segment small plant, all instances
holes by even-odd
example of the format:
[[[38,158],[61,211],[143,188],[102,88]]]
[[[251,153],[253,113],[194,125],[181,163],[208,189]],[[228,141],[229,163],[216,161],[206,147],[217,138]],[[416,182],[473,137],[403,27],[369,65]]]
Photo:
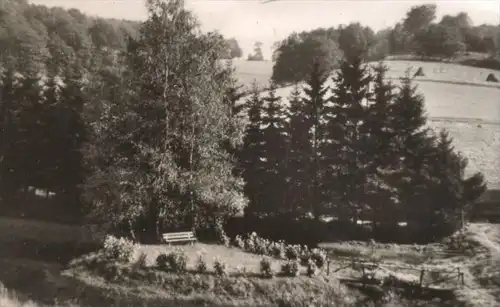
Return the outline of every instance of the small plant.
[[[166,271],[169,269],[168,258],[166,254],[163,253],[159,255],[158,256],[156,259],[156,263],[157,267],[161,270]]]
[[[294,260],[298,259],[300,253],[299,252],[299,246],[294,245],[290,245],[286,247],[285,255],[288,260]]]
[[[318,268],[315,262],[311,259],[309,259],[309,261],[307,263],[307,275],[310,277],[317,275],[318,271]]]
[[[252,253],[256,252],[255,251],[255,244],[254,237],[247,237],[245,240],[245,251]]]
[[[177,273],[182,273],[186,271],[187,269],[187,260],[188,258],[184,251],[177,249],[167,255],[167,263],[170,270]]]
[[[234,240],[234,245],[238,248],[242,249],[243,251],[245,248],[245,240],[239,235],[237,235]]]
[[[125,238],[119,238],[119,239],[112,235],[108,235],[105,239],[103,247],[105,256],[111,260],[126,263],[130,263],[134,254],[136,247],[132,241]]]
[[[196,266],[196,272],[203,274],[208,272],[208,268],[207,264],[204,260],[202,256],[201,255],[198,259]]]
[[[147,256],[143,251],[138,257],[135,263],[134,262],[134,267],[139,269],[143,269],[147,267]]]
[[[215,259],[214,264],[214,271],[217,276],[227,276],[228,274],[228,269],[226,263],[219,259]]]
[[[291,260],[286,263],[282,265],[281,269],[283,274],[290,277],[295,277],[299,276],[300,272],[299,267],[299,263],[295,260]]]
[[[274,276],[274,272],[273,272],[270,260],[266,258],[263,258],[260,262],[260,271],[262,275],[266,278],[271,278]]]
[[[323,268],[326,262],[327,255],[325,251],[317,248],[311,250],[310,257],[315,263],[318,268]]]
[[[274,242],[270,243],[268,250],[268,254],[273,257],[280,259],[286,258],[285,257],[285,247],[283,242],[281,241],[277,242]]]
[[[257,254],[262,255],[266,255],[267,253],[269,242],[268,240],[258,237],[256,237],[254,241],[255,242],[254,251]]]
[[[311,259],[311,253],[307,252],[302,254],[301,253],[300,260],[300,264],[303,266],[307,266],[308,263]]]

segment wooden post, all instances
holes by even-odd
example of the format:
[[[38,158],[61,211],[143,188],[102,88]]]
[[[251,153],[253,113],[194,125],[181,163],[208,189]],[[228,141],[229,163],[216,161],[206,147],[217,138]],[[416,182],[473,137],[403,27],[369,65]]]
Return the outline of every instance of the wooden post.
[[[420,288],[422,288],[424,275],[425,271],[423,268],[420,273],[420,277],[419,282]]]
[[[330,275],[330,259],[327,259],[327,275]]]

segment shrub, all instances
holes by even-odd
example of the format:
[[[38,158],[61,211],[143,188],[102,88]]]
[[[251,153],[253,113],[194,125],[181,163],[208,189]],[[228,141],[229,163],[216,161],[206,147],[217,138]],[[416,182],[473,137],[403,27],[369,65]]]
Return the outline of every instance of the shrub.
[[[314,276],[318,273],[318,268],[315,262],[311,259],[309,259],[309,261],[307,263],[307,274],[309,277]]]
[[[256,233],[252,233],[252,235],[246,238],[245,241],[245,251],[253,253],[255,252],[255,236],[257,235],[253,235]]]
[[[133,256],[135,251],[135,245],[132,241],[125,238],[117,238],[111,235],[107,235],[105,239],[103,247],[104,253],[109,260],[114,260],[120,262],[127,263],[131,262]]]
[[[282,265],[281,269],[283,274],[290,277],[294,277],[299,276],[300,272],[299,268],[299,264],[298,262],[294,260],[291,260],[286,263]]]
[[[238,248],[242,249],[243,251],[245,248],[245,240],[239,235],[237,235],[234,240],[234,245]]]
[[[269,242],[268,240],[259,237],[255,237],[254,240],[255,244],[254,245],[254,252],[257,254],[262,255],[266,255],[267,253]]]
[[[135,263],[134,262],[134,267],[136,268],[143,269],[147,267],[147,256],[143,251],[138,257]]]
[[[285,246],[283,242],[281,241],[277,242],[271,242],[268,249],[268,254],[273,257],[280,259],[286,258],[285,257]]]
[[[271,262],[269,259],[265,258],[263,258],[260,262],[260,271],[262,275],[266,278],[272,278],[274,275],[274,273],[272,269]]]
[[[295,260],[299,258],[300,253],[299,248],[301,248],[297,245],[288,245],[286,248],[285,255],[288,260]]]
[[[226,263],[219,259],[215,259],[214,264],[214,271],[217,276],[227,276],[228,274],[228,269]]]
[[[307,252],[305,253],[303,253],[300,257],[300,264],[304,266],[307,266],[308,263],[311,259],[311,253]]]
[[[313,260],[317,266],[319,268],[323,268],[326,262],[327,255],[325,251],[317,248],[313,249],[312,248],[310,255],[311,260]]]
[[[196,266],[196,272],[203,274],[207,272],[208,271],[208,267],[206,262],[204,260],[202,256],[201,255],[198,259]]]
[[[181,273],[186,271],[187,269],[187,260],[188,258],[184,251],[177,249],[167,255],[167,264],[170,270],[177,273]]]
[[[157,267],[161,270],[166,271],[169,269],[168,260],[168,258],[166,254],[163,253],[159,255],[158,256],[156,259],[156,263]]]

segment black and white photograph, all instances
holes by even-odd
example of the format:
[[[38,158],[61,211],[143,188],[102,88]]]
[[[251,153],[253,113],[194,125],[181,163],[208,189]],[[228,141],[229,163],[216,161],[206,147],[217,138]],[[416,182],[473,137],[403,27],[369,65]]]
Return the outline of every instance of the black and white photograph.
[[[0,0],[0,307],[265,307],[500,307],[500,0]]]

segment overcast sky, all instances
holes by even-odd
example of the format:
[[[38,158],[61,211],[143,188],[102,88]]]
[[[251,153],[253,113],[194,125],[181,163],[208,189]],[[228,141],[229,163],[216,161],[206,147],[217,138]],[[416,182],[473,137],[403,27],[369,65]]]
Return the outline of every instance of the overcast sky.
[[[316,1],[312,0],[280,0],[263,4],[263,0],[186,0],[186,4],[198,17],[204,30],[217,30],[226,37],[235,37],[243,48],[245,57],[250,52],[255,41],[262,41],[264,54],[267,58],[271,53],[271,47],[274,42],[282,39],[294,31],[310,30],[319,27],[329,27],[358,21],[376,30],[393,25],[402,19],[408,9],[413,5],[427,3],[436,3],[438,18],[446,14],[456,14],[461,11],[467,12],[475,25],[485,23],[500,24],[500,0],[471,0],[467,1],[447,0],[436,1],[380,0],[353,0],[349,1],[333,0]],[[143,0],[31,0],[32,3],[69,8],[76,8],[87,14],[109,18],[115,18],[135,20],[143,20],[147,17]]]

